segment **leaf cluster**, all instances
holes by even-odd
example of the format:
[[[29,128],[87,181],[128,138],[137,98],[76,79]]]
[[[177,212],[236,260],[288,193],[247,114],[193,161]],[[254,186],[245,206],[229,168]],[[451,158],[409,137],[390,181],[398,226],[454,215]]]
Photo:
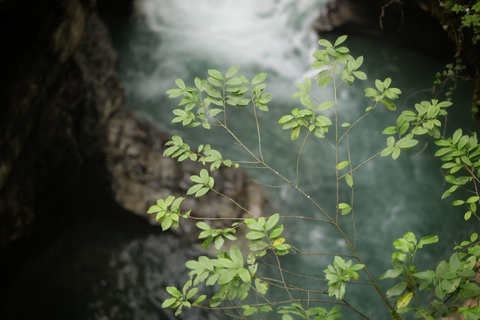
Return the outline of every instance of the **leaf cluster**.
[[[403,111],[397,119],[396,126],[389,126],[382,132],[391,136],[387,138],[387,147],[382,151],[381,156],[387,156],[391,154],[393,159],[397,159],[399,156],[402,150],[407,150],[417,145],[419,141],[413,137],[428,134],[437,140],[441,135],[439,128],[441,127],[441,123],[437,118],[440,116],[447,116],[446,108],[452,105],[452,103],[448,101],[439,102],[435,99],[430,101],[425,101],[415,104],[415,110],[417,111],[407,110]],[[394,136],[395,134],[398,138],[398,141]]]
[[[279,256],[288,254],[291,245],[287,244],[284,238],[280,237],[284,229],[284,224],[278,225],[280,215],[277,213],[268,218],[268,220],[263,217],[259,217],[258,219],[245,219],[246,226],[251,230],[244,236],[250,240],[249,249],[254,252],[258,256],[262,256],[266,254],[269,249],[274,251]]]
[[[336,300],[341,300],[344,298],[346,290],[346,285],[344,284],[352,278],[356,280],[359,279],[359,275],[356,271],[360,270],[364,268],[364,264],[356,264],[352,265],[352,261],[347,262],[339,256],[335,256],[333,265],[328,265],[327,269],[323,270],[328,281],[328,290],[329,296],[335,296]]]
[[[193,152],[188,144],[184,143],[182,138],[177,135],[173,135],[171,141],[166,142],[165,144],[168,148],[164,151],[163,156],[165,157],[178,158],[177,160],[181,162],[188,159],[192,161],[197,161],[205,165],[210,162],[210,171],[216,170],[222,165],[229,167],[233,166],[238,167],[238,164],[234,164],[231,160],[223,158],[220,152],[216,150],[211,148],[212,147],[208,144],[198,146],[197,152]]]
[[[417,271],[414,261],[417,250],[428,244],[432,244],[438,241],[438,236],[431,236],[425,237],[418,241],[413,233],[407,233],[401,238],[396,240],[393,244],[398,251],[392,254],[392,263],[395,268],[387,270],[380,279],[393,278],[399,278],[403,280],[387,290],[387,298],[397,298],[397,312],[401,314],[415,310],[415,317],[430,320],[436,319],[435,315],[443,317],[449,315],[455,311],[454,303],[460,300],[480,294],[480,288],[475,282],[477,264],[480,259],[480,246],[475,243],[477,236],[476,232],[471,236],[470,241],[465,241],[460,245],[455,247],[456,252],[447,260],[442,260],[434,270]],[[432,308],[427,308],[419,304],[419,291],[432,290],[436,298],[430,301]],[[416,302],[415,307],[409,306],[413,297]],[[466,313],[474,311],[463,311]]]
[[[186,218],[190,215],[191,211],[187,211],[186,213],[181,214],[180,206],[184,198],[182,197],[175,198],[174,196],[168,196],[165,200],[161,199],[157,200],[156,205],[151,206],[147,212],[148,214],[157,213],[155,218],[157,221],[161,221],[161,226],[164,231],[171,227],[175,229],[179,228],[179,218],[181,217]]]
[[[301,317],[302,319],[309,320],[313,318],[313,320],[329,320],[340,319],[343,315],[340,311],[340,307],[335,305],[332,309],[328,310],[322,307],[312,307],[307,310],[299,303],[292,303],[288,306],[284,306],[280,307],[278,313],[283,314],[282,320],[293,320],[293,317],[290,315],[296,315]]]

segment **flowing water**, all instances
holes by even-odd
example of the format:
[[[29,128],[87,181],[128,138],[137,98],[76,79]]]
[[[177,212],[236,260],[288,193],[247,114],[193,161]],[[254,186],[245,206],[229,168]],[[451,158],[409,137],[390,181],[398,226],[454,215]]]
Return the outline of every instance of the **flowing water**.
[[[212,68],[225,72],[231,65],[240,64],[243,74],[250,76],[262,71],[269,74],[267,91],[274,93],[269,115],[261,115],[263,152],[267,161],[282,174],[294,180],[296,161],[301,142],[291,142],[288,132],[283,132],[274,122],[298,104],[289,98],[296,90],[295,84],[310,75],[311,54],[317,47],[317,37],[309,28],[324,1],[305,0],[301,1],[173,1],[145,0],[138,9],[138,20],[133,26],[127,39],[117,45],[122,49],[122,75],[128,90],[128,106],[157,123],[159,127],[173,133],[179,133],[192,145],[208,142],[217,146],[224,154],[228,152],[234,160],[241,158],[241,151],[225,133],[206,133],[201,129],[184,129],[170,123],[173,117],[170,110],[179,102],[168,100],[164,92],[173,87],[175,78],[190,80],[197,76],[204,77],[207,69]],[[450,206],[448,201],[438,201],[444,189],[439,168],[428,146],[423,152],[416,154],[420,149],[404,154],[396,161],[386,158],[377,158],[355,173],[355,212],[357,243],[360,253],[376,277],[390,266],[389,256],[393,249],[391,243],[409,230],[421,237],[435,233],[441,236],[440,244],[426,250],[419,262],[430,266],[434,257],[445,257],[454,242],[465,237],[467,229],[461,218],[462,213]],[[434,73],[444,67],[441,63],[399,47],[351,36],[347,42],[353,54],[365,56],[364,70],[371,79],[352,88],[343,88],[339,94],[341,120],[352,122],[361,116],[370,102],[364,98],[364,88],[372,86],[375,78],[393,77],[393,85],[402,89],[404,98],[399,103],[400,108],[410,107],[423,96],[414,94],[431,86]],[[299,185],[331,212],[335,203],[334,155],[328,146],[311,140],[301,155]],[[350,138],[352,156],[356,165],[384,148],[385,140],[380,134],[385,127],[394,123],[397,115],[385,109],[379,109],[358,126]],[[333,228],[309,223],[288,221],[287,240],[305,252],[349,252]],[[269,189],[271,200],[283,215],[299,215],[322,218],[320,214],[292,188]],[[381,319],[387,316],[373,290],[364,286],[353,286],[346,300],[360,305],[360,309],[373,318]],[[230,126],[251,148],[256,148],[257,134],[250,110],[231,111]],[[322,277],[324,264],[332,258],[304,257],[284,258],[283,268]],[[267,185],[278,185],[280,181],[276,177],[264,172],[248,172],[256,179]],[[314,89],[314,95],[321,101],[333,99],[333,93],[327,89]],[[351,235],[353,231],[349,217],[343,225]],[[457,110],[463,108],[462,103],[469,104],[467,100],[458,102]],[[347,192],[342,192],[341,196],[348,200]],[[385,281],[384,287],[392,283]]]
[[[274,94],[269,113],[261,115],[263,151],[266,160],[279,172],[292,180],[296,179],[295,168],[301,141],[291,141],[289,134],[276,125],[278,119],[299,104],[289,98],[296,90],[295,84],[310,75],[311,54],[317,47],[318,36],[311,31],[310,26],[324,4],[325,0],[180,0],[139,0],[135,18],[127,25],[112,29],[116,46],[121,55],[121,75],[127,89],[127,106],[172,134],[181,134],[189,144],[210,143],[233,159],[246,158],[226,134],[198,129],[185,129],[171,124],[171,111],[178,102],[167,98],[165,92],[174,86],[175,78],[189,79],[206,76],[206,70],[212,68],[225,72],[230,66],[240,64],[240,72],[250,77],[259,72],[268,72],[267,91]],[[68,287],[78,289],[77,295],[61,297],[65,308],[62,312],[71,319],[172,319],[172,312],[160,310],[161,302],[167,297],[163,289],[167,285],[179,285],[185,278],[184,262],[197,254],[195,250],[170,236],[157,231],[138,229],[130,230],[130,224],[92,220],[88,233],[96,240],[94,244],[88,241],[66,251],[61,246],[85,235],[78,229],[67,231],[40,261],[39,275],[56,273],[43,279],[45,286]],[[425,254],[419,257],[419,263],[431,267],[435,259],[447,257],[455,241],[460,241],[473,230],[462,221],[463,212],[438,199],[444,191],[442,176],[429,148],[419,153],[421,146],[393,161],[389,158],[376,158],[355,173],[355,215],[358,250],[376,278],[390,266],[391,243],[409,230],[421,237],[435,233],[440,236],[440,243],[425,249]],[[365,55],[365,63],[362,69],[369,76],[369,80],[339,91],[340,120],[352,122],[363,114],[370,102],[364,98],[364,88],[372,86],[375,78],[392,77],[394,86],[401,88],[404,94],[398,105],[400,109],[411,106],[423,95],[413,95],[431,86],[435,72],[443,68],[442,63],[392,45],[351,36],[346,43],[354,56]],[[330,146],[311,139],[301,155],[299,185],[331,213],[335,203],[334,157]],[[349,253],[334,229],[324,225],[285,220],[287,241],[305,252]],[[385,145],[385,137],[380,135],[384,128],[394,123],[397,115],[381,107],[362,122],[349,138],[354,165],[380,151]],[[274,209],[284,215],[298,215],[322,218],[321,214],[292,188],[265,188]],[[358,285],[349,287],[346,298],[373,319],[388,319],[385,306],[369,286]],[[286,256],[282,261],[283,268],[322,278],[326,263],[332,260],[332,256]],[[253,150],[257,147],[257,136],[251,110],[231,111],[230,126]],[[467,123],[470,93],[458,92],[456,112],[466,117],[449,117],[450,128]],[[277,177],[264,171],[249,171],[250,176],[266,185],[281,185]],[[329,89],[313,89],[313,95],[321,101],[332,100],[333,94]],[[297,284],[324,291],[326,285],[292,278]],[[215,319],[213,314],[185,313],[183,319]],[[345,217],[343,225],[349,235],[353,234],[350,217]],[[69,265],[79,280],[69,278]],[[343,189],[340,196],[348,202],[349,194]],[[360,318],[343,309],[349,319]],[[78,255],[85,255],[85,261],[78,265]],[[74,316],[72,310],[80,310],[82,304],[88,306]],[[77,252],[76,258],[70,257],[69,252]],[[383,286],[388,287],[392,282],[384,281]]]

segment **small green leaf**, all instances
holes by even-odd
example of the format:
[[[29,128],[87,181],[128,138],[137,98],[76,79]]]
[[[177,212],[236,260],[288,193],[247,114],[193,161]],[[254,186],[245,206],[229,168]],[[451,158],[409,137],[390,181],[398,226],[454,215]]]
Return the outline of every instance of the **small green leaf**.
[[[324,102],[317,107],[317,110],[326,110],[330,108],[334,105],[334,102],[332,101],[327,101],[325,102]]]
[[[231,77],[237,73],[239,69],[239,66],[237,65],[230,67],[225,76],[226,79],[227,77],[227,79]]]
[[[251,83],[253,85],[255,85],[262,82],[267,78],[267,74],[265,73],[259,73],[261,74],[257,74],[253,79]]]
[[[162,308],[166,308],[170,307],[175,304],[175,301],[176,303],[178,299],[174,297],[167,299],[162,303]]]
[[[397,110],[396,106],[392,101],[388,100],[382,99],[381,102],[386,108],[392,111],[396,111]]]
[[[354,183],[353,181],[353,177],[349,174],[348,173],[345,177],[345,180],[347,184],[349,187],[353,187]]]
[[[339,37],[338,37],[334,44],[334,46],[337,46],[341,44],[346,40],[348,36],[347,35],[343,35]]]
[[[380,279],[391,278],[395,278],[399,276],[399,275],[403,273],[403,268],[397,268],[393,269],[390,269],[385,272],[385,273],[380,276]]]
[[[397,301],[397,308],[402,308],[407,306],[410,302],[413,297],[413,292],[408,292],[401,296]]]
[[[340,162],[337,166],[337,169],[340,170],[346,167],[350,164],[350,161],[344,161]]]
[[[407,282],[401,282],[399,283],[393,287],[387,290],[386,294],[388,298],[394,298],[401,295],[405,290],[407,286]]]
[[[208,70],[208,74],[214,78],[219,80],[223,80],[224,78],[222,74],[218,70],[210,69]]]
[[[265,227],[266,231],[269,231],[271,229],[278,223],[280,217],[281,216],[277,213],[269,217],[269,218],[266,223]]]

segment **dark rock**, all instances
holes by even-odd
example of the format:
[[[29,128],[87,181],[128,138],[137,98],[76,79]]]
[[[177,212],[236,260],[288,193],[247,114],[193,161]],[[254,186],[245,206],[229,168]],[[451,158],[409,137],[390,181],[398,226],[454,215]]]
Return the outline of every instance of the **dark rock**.
[[[190,182],[187,176],[200,170],[200,164],[188,162],[180,163],[162,157],[163,146],[168,136],[122,107],[124,97],[121,83],[115,69],[117,57],[106,29],[94,11],[95,0],[31,1],[10,1],[0,3],[1,31],[12,30],[1,35],[1,47],[9,49],[0,52],[0,74],[4,85],[0,89],[0,248],[27,234],[36,221],[43,221],[42,227],[55,225],[62,218],[74,199],[88,202],[92,199],[104,199],[104,203],[113,203],[123,209],[141,215],[159,198],[172,194],[179,196],[187,190]],[[259,215],[265,199],[243,173],[228,169],[223,169],[215,173],[220,192],[237,198],[238,204]],[[244,213],[237,205],[212,193],[203,199],[188,199],[186,209],[194,208],[193,214],[213,216],[218,212],[236,218]],[[190,232],[192,224],[184,230]]]
[[[313,27],[319,34],[331,32],[363,35],[395,43],[444,60],[451,60],[454,53],[454,46],[438,21],[431,13],[428,1],[410,0],[329,0],[319,18],[314,22]]]

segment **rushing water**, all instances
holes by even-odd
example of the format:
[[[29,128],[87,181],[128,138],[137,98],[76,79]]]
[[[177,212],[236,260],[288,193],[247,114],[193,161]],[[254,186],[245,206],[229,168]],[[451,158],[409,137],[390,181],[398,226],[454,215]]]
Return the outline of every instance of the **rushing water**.
[[[275,95],[270,107],[271,113],[260,117],[265,158],[280,172],[291,179],[295,179],[295,166],[300,143],[290,141],[289,135],[274,123],[297,103],[289,99],[296,90],[295,84],[312,75],[309,71],[311,53],[316,49],[317,36],[308,28],[324,2],[310,0],[298,1],[285,0],[257,1],[176,1],[144,0],[138,10],[138,19],[128,31],[128,37],[118,44],[122,52],[122,75],[128,91],[128,106],[157,123],[159,127],[173,133],[180,133],[192,145],[207,142],[214,144],[224,153],[229,152],[234,159],[241,158],[241,150],[234,146],[228,136],[222,133],[205,133],[200,129],[183,129],[170,124],[172,117],[170,111],[178,102],[167,99],[165,91],[174,87],[175,78],[187,80],[206,75],[206,69],[212,68],[224,71],[232,65],[239,64],[244,75],[251,76],[259,72],[269,73],[267,89]],[[417,154],[420,149],[402,155],[396,162],[386,158],[377,158],[355,173],[355,217],[359,251],[376,277],[389,267],[393,241],[408,231],[412,231],[420,237],[435,233],[440,235],[441,243],[427,250],[420,262],[428,266],[433,258],[445,257],[454,242],[463,239],[467,231],[461,219],[461,213],[450,206],[447,201],[438,201],[444,189],[439,169],[428,148]],[[363,88],[373,86],[373,79],[389,77],[393,78],[393,85],[401,88],[405,98],[431,86],[433,74],[442,68],[441,63],[398,47],[351,36],[347,43],[353,54],[365,56],[364,70],[371,80],[340,91],[339,98],[342,120],[352,122],[362,115],[369,102],[364,97]],[[300,186],[329,210],[333,209],[335,196],[334,158],[328,146],[314,141],[309,141],[301,159]],[[385,138],[379,136],[383,129],[394,122],[397,115],[385,109],[379,109],[362,123],[350,137],[352,154],[357,164],[384,148]],[[334,229],[320,225],[313,227],[308,223],[288,221],[287,240],[305,252],[346,252],[345,246]],[[291,188],[269,190],[274,205],[285,215],[294,214],[322,218],[320,214]],[[373,291],[369,288],[354,286],[347,299],[373,318],[380,319],[387,317]],[[254,149],[256,142],[255,124],[249,111],[232,112],[232,129]],[[328,258],[287,258],[283,262],[285,268],[321,277]],[[249,172],[256,180],[275,185],[281,183],[276,177],[262,172]],[[334,98],[330,89],[314,89],[314,96],[323,101]],[[410,107],[422,95],[400,100],[399,106]],[[351,235],[350,220],[346,220],[345,227]]]
[[[180,133],[190,145],[208,142],[235,160],[245,156],[226,134],[210,133],[200,129],[185,129],[171,125],[171,110],[178,102],[167,98],[165,91],[174,87],[175,78],[189,80],[197,76],[204,77],[209,67],[225,71],[232,65],[240,64],[242,73],[248,76],[261,72],[269,73],[266,90],[274,94],[269,113],[261,115],[263,151],[266,160],[282,174],[294,180],[297,157],[301,142],[290,140],[289,133],[276,126],[276,121],[298,103],[289,99],[296,90],[295,84],[310,75],[311,54],[317,47],[317,36],[309,28],[324,3],[324,0],[202,0],[138,0],[137,14],[129,25],[113,29],[115,44],[121,55],[121,74],[127,90],[127,106],[171,133]],[[179,285],[185,278],[184,262],[197,254],[195,250],[167,235],[119,221],[109,222],[93,218],[83,223],[73,225],[39,258],[37,271],[27,271],[28,276],[19,285],[20,292],[33,279],[40,291],[48,289],[53,298],[43,297],[38,304],[46,305],[53,301],[61,301],[57,312],[46,313],[53,319],[172,319],[171,310],[162,311],[160,305],[166,295],[162,288],[168,285]],[[455,241],[461,241],[471,230],[462,220],[462,212],[439,200],[444,188],[440,171],[428,148],[417,154],[421,147],[393,161],[389,158],[377,158],[355,173],[355,214],[358,250],[376,277],[390,267],[391,242],[411,230],[419,237],[437,233],[441,240],[438,245],[427,248],[419,260],[423,265],[432,266],[433,259],[447,256]],[[398,47],[351,36],[347,43],[354,55],[365,55],[364,69],[370,80],[339,91],[340,116],[342,120],[351,122],[362,115],[369,102],[364,96],[364,88],[373,86],[373,79],[391,77],[394,85],[405,92],[398,107],[411,107],[419,96],[408,97],[431,86],[434,73],[442,68],[441,63]],[[334,159],[330,147],[313,139],[309,141],[301,156],[299,185],[330,212],[334,206],[335,194]],[[285,235],[289,242],[305,252],[348,252],[336,231],[326,226],[288,220]],[[397,115],[381,107],[362,122],[349,138],[355,165],[384,148],[385,140],[380,134],[385,127],[394,123]],[[322,218],[321,214],[292,188],[266,188],[274,209],[284,215],[300,215]],[[348,287],[347,300],[375,319],[384,319],[388,317],[383,304],[369,286]],[[306,256],[286,257],[282,261],[284,268],[323,278],[323,270],[332,257]],[[231,127],[251,148],[256,148],[256,132],[251,110],[232,113]],[[281,183],[276,176],[262,171],[249,171],[253,178],[267,185],[277,185]],[[334,98],[330,89],[314,89],[314,96],[323,101]],[[459,92],[459,96],[466,96],[465,101],[458,99],[457,114],[468,109],[470,92]],[[214,315],[185,313],[183,319],[215,319]],[[469,121],[468,110],[464,120],[454,116],[448,120],[451,128]],[[325,286],[292,279],[312,289],[324,290]],[[348,234],[352,235],[351,219],[347,217],[344,224]],[[81,240],[87,228],[91,241]],[[348,192],[342,191],[341,196],[348,200]],[[359,318],[350,314],[347,319]],[[384,281],[383,287],[392,283]]]
[[[228,152],[234,159],[241,158],[241,150],[223,133],[205,133],[200,129],[184,129],[170,124],[172,117],[170,111],[179,101],[169,101],[164,92],[173,87],[175,78],[187,80],[206,75],[206,69],[212,68],[225,71],[232,65],[239,64],[244,75],[251,76],[259,72],[269,73],[267,91],[274,93],[269,115],[261,115],[263,151],[266,160],[283,175],[295,180],[295,165],[301,142],[291,142],[288,132],[284,132],[274,123],[297,103],[289,99],[296,90],[295,84],[310,75],[311,53],[316,49],[317,36],[308,28],[325,1],[306,0],[300,1],[283,0],[257,1],[188,1],[144,0],[139,7],[136,21],[117,45],[121,49],[122,63],[122,76],[126,84],[128,95],[128,106],[157,123],[159,127],[173,133],[180,133],[192,145],[206,142],[214,144],[224,153]],[[376,277],[390,266],[391,243],[407,231],[413,231],[419,238],[434,233],[440,235],[440,244],[427,250],[419,262],[431,266],[432,258],[445,257],[455,241],[459,241],[470,231],[461,220],[461,212],[451,207],[447,201],[438,201],[444,189],[438,165],[433,158],[429,148],[418,154],[419,148],[393,161],[389,158],[377,158],[355,173],[355,213],[358,249]],[[352,122],[362,115],[369,102],[364,97],[364,88],[373,86],[373,79],[389,77],[393,78],[393,85],[402,89],[406,98],[430,86],[434,73],[443,67],[441,63],[401,48],[351,36],[347,43],[353,54],[365,56],[364,70],[371,80],[340,91],[339,102],[342,121]],[[299,185],[329,210],[333,210],[335,195],[334,158],[329,146],[310,140],[301,157]],[[385,127],[394,123],[397,115],[385,109],[379,109],[360,124],[350,137],[350,142],[354,163],[358,164],[384,147],[385,139],[379,135]],[[288,221],[287,240],[305,252],[348,252],[334,229],[319,225],[314,227],[309,223]],[[320,214],[293,189],[282,188],[269,191],[273,202],[283,215],[300,215],[322,218]],[[380,319],[388,317],[371,288],[356,285],[347,296],[349,302],[360,304],[360,309],[373,318]],[[256,148],[256,131],[251,111],[231,112],[233,122],[229,122],[235,132],[250,146]],[[322,277],[324,264],[332,258],[287,258],[283,266],[287,269]],[[262,172],[249,172],[255,179],[271,186],[281,183],[276,177]],[[330,89],[314,89],[314,95],[320,100],[325,101],[334,98]],[[415,96],[399,101],[399,107],[411,107],[416,100],[429,95]],[[347,219],[344,227],[352,234],[351,222]],[[386,280],[384,286],[391,284]]]

